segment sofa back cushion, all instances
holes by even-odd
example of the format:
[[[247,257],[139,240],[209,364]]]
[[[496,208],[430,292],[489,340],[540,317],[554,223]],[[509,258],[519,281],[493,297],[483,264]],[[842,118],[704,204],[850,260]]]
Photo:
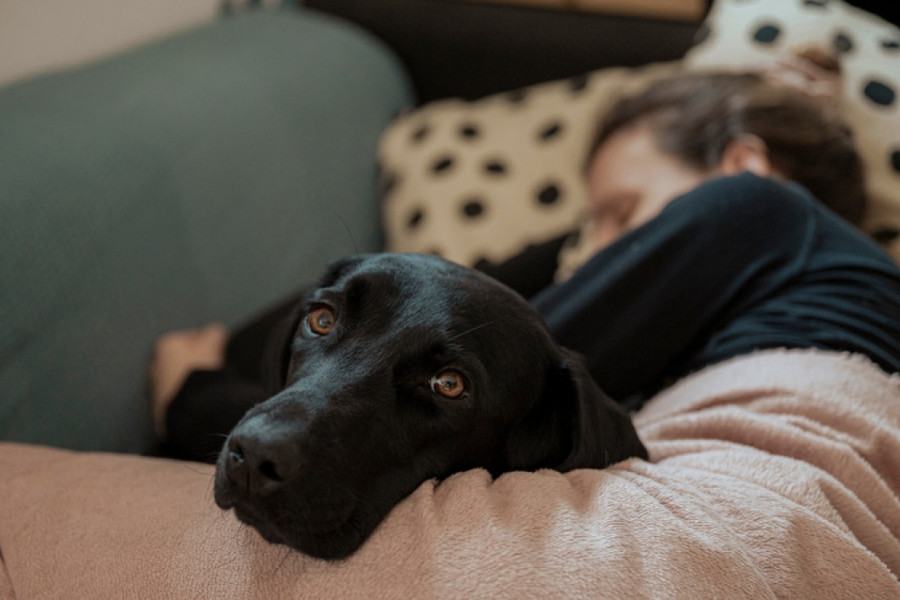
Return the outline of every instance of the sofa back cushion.
[[[393,55],[366,33],[329,18],[295,10],[253,11],[236,15],[80,69],[46,76],[0,90],[0,405],[0,438],[77,448],[145,452],[153,446],[144,375],[154,338],[163,331],[219,320],[231,325],[293,290],[320,271],[324,262],[355,252],[379,250],[381,245],[374,156],[378,135],[394,114],[412,101],[404,71]]]

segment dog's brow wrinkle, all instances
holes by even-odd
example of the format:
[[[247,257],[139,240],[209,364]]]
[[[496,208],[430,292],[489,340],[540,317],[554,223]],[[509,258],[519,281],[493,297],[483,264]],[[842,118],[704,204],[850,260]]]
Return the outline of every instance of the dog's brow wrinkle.
[[[451,341],[455,340],[468,334],[485,327],[491,325],[497,321],[495,319],[481,324],[471,328],[456,335],[450,338]]]

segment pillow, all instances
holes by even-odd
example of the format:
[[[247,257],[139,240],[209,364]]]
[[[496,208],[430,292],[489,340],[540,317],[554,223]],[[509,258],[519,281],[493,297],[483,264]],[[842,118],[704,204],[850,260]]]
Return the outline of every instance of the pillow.
[[[839,0],[810,0],[786,2],[782,0],[717,0],[699,32],[699,41],[684,57],[685,68],[742,68],[770,60],[786,51],[816,48],[835,54],[840,61],[843,78],[840,109],[843,117],[853,131],[866,168],[871,202],[862,228],[881,242],[900,261],[900,101],[896,98],[900,88],[900,28],[878,17]]]
[[[32,446],[0,444],[0,598],[316,598],[621,598],[625,597],[732,598],[898,598],[900,594],[900,399],[896,381],[860,357],[812,351],[768,351],[708,368],[675,385],[644,407],[635,420],[654,462],[631,459],[603,470],[516,472],[492,480],[485,470],[464,471],[441,482],[427,481],[395,508],[358,553],[341,562],[323,562],[267,543],[253,530],[212,505],[210,466],[122,455],[75,453]]]
[[[622,92],[632,93],[656,78],[676,72],[678,62],[664,62],[633,69],[621,67],[598,70],[580,77],[541,84],[468,102],[454,99],[435,102],[397,118],[382,135],[378,154],[382,170],[383,216],[387,251],[436,253],[470,267],[486,261],[495,265],[515,256],[529,246],[545,242],[576,228],[586,201],[582,167],[597,116]]]

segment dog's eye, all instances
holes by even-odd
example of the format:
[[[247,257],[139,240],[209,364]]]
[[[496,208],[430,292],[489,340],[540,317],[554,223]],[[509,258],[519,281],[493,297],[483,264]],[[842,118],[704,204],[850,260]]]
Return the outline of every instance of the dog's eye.
[[[307,323],[311,332],[317,335],[324,336],[331,332],[335,324],[335,316],[333,311],[326,307],[320,307],[310,312],[307,317]]]
[[[447,398],[454,399],[459,398],[466,390],[465,382],[463,377],[459,372],[452,370],[447,370],[441,372],[432,378],[429,383],[432,390],[436,393]]]

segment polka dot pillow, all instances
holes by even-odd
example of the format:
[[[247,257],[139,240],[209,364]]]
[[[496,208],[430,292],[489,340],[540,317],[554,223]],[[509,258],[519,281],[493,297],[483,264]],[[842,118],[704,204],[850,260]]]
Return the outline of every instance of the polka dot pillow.
[[[866,165],[870,205],[863,227],[900,261],[900,102],[897,97],[900,86],[900,29],[882,19],[838,0],[717,0],[698,35],[698,43],[685,56],[686,68],[739,68],[767,61],[786,51],[818,48],[833,53],[841,62],[842,80],[841,112],[854,133],[857,145]]]
[[[586,202],[582,168],[598,115],[621,93],[632,93],[656,78],[673,73],[680,63],[659,63],[636,69],[620,68],[603,69],[580,77],[546,83],[473,101],[447,100],[434,102],[404,115],[391,124],[380,140],[379,157],[382,173],[384,226],[388,251],[434,253],[471,267],[484,261],[497,265],[527,249],[576,229]]]

